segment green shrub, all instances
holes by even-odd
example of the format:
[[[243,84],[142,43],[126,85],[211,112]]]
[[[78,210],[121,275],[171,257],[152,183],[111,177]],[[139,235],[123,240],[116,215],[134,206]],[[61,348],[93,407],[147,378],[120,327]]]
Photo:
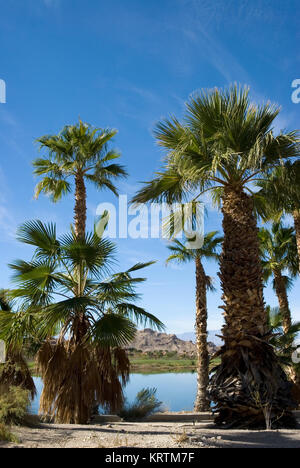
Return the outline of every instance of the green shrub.
[[[126,400],[122,409],[119,413],[119,416],[126,420],[138,420],[143,419],[148,416],[162,409],[162,403],[156,397],[157,388],[144,388],[137,394],[134,402],[130,405]]]
[[[19,441],[16,436],[12,434],[6,426],[2,424],[0,424],[0,441],[4,441],[18,443]]]
[[[9,387],[8,390],[3,387],[0,390],[0,425],[20,424],[24,421],[27,414],[27,410],[30,403],[29,392],[19,387]]]
[[[166,354],[168,358],[173,358],[178,357],[178,353],[175,351],[170,351],[172,352],[167,352],[167,354]]]

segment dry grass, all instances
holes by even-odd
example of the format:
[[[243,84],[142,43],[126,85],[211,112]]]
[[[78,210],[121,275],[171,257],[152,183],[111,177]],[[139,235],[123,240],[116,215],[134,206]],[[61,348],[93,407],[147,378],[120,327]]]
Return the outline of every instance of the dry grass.
[[[187,434],[185,429],[182,433],[178,434],[172,436],[173,441],[177,443],[177,444],[181,444],[187,442],[189,440],[189,436]]]

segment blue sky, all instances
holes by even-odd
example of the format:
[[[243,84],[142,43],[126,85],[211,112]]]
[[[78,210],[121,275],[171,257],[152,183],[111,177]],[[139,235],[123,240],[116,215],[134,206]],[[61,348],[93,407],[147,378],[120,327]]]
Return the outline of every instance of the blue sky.
[[[120,130],[113,145],[122,152],[122,160],[131,176],[119,185],[120,192],[131,195],[137,190],[140,181],[148,180],[160,165],[162,154],[156,145],[152,133],[154,122],[171,113],[182,116],[184,102],[193,91],[202,88],[223,87],[234,81],[250,85],[253,99],[260,102],[269,99],[282,105],[282,111],[275,128],[298,129],[300,104],[291,103],[292,81],[300,77],[299,27],[300,19],[298,1],[266,0],[112,0],[108,2],[97,0],[11,0],[1,2],[0,19],[0,76],[7,84],[7,104],[0,104],[0,250],[1,256],[0,285],[8,288],[10,273],[7,264],[16,258],[30,257],[31,250],[14,241],[15,228],[26,219],[38,218],[47,221],[56,221],[61,233],[72,223],[73,203],[71,196],[54,206],[45,196],[36,202],[33,197],[35,182],[30,162],[39,154],[34,140],[43,134],[56,133],[65,125],[81,119],[99,127],[112,127]],[[120,267],[126,268],[136,261],[159,260],[147,273],[148,281],[141,289],[144,306],[163,320],[171,332],[192,331],[194,321],[194,265],[166,268],[164,262],[168,252],[160,240],[118,240]],[[209,329],[218,329],[222,324],[220,288],[217,293],[209,295]],[[97,203],[114,200],[107,192],[98,192],[88,187],[89,223],[91,227]],[[208,204],[206,231],[221,229],[221,215]],[[290,294],[291,307],[295,319],[300,319],[300,307],[297,298],[299,280]],[[276,298],[269,286],[266,290],[266,302],[277,306]],[[214,276],[218,287],[216,264],[205,264],[208,274]]]

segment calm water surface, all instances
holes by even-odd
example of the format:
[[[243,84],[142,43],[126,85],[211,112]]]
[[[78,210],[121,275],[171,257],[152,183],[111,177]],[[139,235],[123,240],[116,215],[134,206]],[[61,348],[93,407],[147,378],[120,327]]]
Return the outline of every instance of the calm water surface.
[[[192,410],[196,394],[197,382],[197,373],[162,373],[160,374],[132,374],[124,392],[126,397],[130,402],[133,401],[136,395],[142,388],[149,387],[153,387],[157,388],[157,398],[164,403],[168,410],[173,411],[188,411]],[[43,384],[41,378],[35,377],[34,379],[38,394],[32,404],[31,411],[34,415],[38,413],[40,395],[42,390]]]

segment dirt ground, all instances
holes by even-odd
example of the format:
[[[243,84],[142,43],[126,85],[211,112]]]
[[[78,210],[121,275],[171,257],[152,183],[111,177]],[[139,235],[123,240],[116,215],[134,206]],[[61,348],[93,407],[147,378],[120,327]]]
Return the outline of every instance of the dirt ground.
[[[194,423],[153,423],[149,422],[141,423],[133,423],[119,422],[84,426],[79,426],[47,424],[42,424],[37,427],[31,428],[25,427],[13,428],[13,432],[18,438],[21,443],[17,444],[0,442],[0,448],[112,448],[125,447],[130,448],[139,447],[162,448],[300,448],[300,430],[260,431],[219,430],[212,424]]]

